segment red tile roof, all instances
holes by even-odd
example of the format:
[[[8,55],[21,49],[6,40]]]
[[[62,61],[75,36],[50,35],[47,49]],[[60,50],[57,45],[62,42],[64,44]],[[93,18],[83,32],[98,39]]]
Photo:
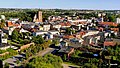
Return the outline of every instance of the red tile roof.
[[[105,41],[104,44],[104,46],[115,46],[116,44],[112,41]]]
[[[88,23],[86,22],[79,22],[79,24],[83,24],[83,25]]]
[[[116,32],[117,31],[118,33],[119,29],[120,28],[111,28],[111,30]]]
[[[72,25],[68,22],[64,23],[60,23],[61,26],[70,26]]]
[[[98,24],[104,25],[113,26],[117,26],[119,24],[112,22],[102,22]]]
[[[80,33],[79,31],[80,36],[85,35],[87,33],[85,31],[81,31]]]
[[[74,38],[74,36],[72,35],[65,35],[67,36],[63,36],[63,38],[67,39]]]
[[[13,26],[13,24],[10,20],[9,22],[7,22],[8,27]]]
[[[13,26],[19,26],[19,24],[15,24],[11,22],[13,21],[8,21],[7,23],[8,27]]]
[[[101,27],[98,28],[99,31],[103,31],[105,29]]]

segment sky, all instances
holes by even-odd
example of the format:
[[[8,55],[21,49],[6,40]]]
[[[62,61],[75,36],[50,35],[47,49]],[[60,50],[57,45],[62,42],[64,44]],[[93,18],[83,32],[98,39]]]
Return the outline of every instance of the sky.
[[[113,10],[120,10],[120,0],[0,0],[0,8],[35,8],[50,9],[57,9],[55,8],[60,9],[89,9],[100,10],[98,9],[103,10],[108,10],[106,9]]]

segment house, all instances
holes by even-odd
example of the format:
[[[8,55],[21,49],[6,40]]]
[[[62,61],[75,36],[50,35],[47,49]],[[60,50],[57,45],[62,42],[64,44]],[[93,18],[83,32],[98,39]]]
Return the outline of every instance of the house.
[[[31,23],[32,24],[22,24],[22,27],[25,29],[30,29],[35,27],[35,24]]]
[[[71,26],[70,22],[64,22],[66,23],[63,22],[59,24],[59,26],[60,24],[62,28],[66,28]]]
[[[19,20],[19,18],[10,18],[10,21],[15,21],[15,22]]]
[[[105,39],[106,37],[110,37],[111,35],[111,33],[109,32],[105,32],[104,35]]]
[[[43,31],[43,27],[41,26],[39,26],[39,30]]]
[[[56,28],[54,29],[60,30],[61,26],[60,24],[55,24],[51,25],[51,28]]]
[[[26,30],[22,28],[22,30],[21,28],[19,32],[21,33],[30,32]]]
[[[57,35],[61,34],[59,32],[59,31],[52,30],[50,31],[47,32],[54,35],[58,34]]]
[[[68,43],[65,41],[61,41],[60,44],[60,48],[62,48],[68,46]]]
[[[75,37],[72,35],[66,35],[62,37],[64,38],[62,39],[71,39]]]
[[[33,36],[41,35],[49,33],[46,31],[35,31],[34,33],[33,31]]]
[[[50,34],[49,33],[45,34],[45,37],[44,37],[46,40],[51,39],[53,39],[53,34]]]
[[[15,28],[16,27],[3,27],[2,30],[3,32],[9,35],[12,35],[12,33]]]
[[[82,38],[87,37],[85,36],[95,35],[99,33],[99,31],[93,30],[95,31],[88,30],[85,35],[82,36]]]
[[[78,38],[74,38],[69,40],[72,42],[76,42],[74,43],[78,42],[82,44],[83,40],[84,41],[82,38],[76,39]]]
[[[98,35],[90,35],[92,36],[87,36],[83,38],[85,45],[93,45],[93,46],[97,44],[98,44],[98,40],[100,40],[100,36]]]
[[[10,27],[21,28],[21,25],[17,23],[15,23],[11,21],[7,21],[7,27]]]
[[[66,47],[61,48],[58,52],[62,58],[64,55],[65,53],[69,59],[71,53],[72,54],[74,52],[74,48],[70,46],[66,46]]]
[[[43,30],[45,31],[49,31],[50,29],[50,25],[48,24],[44,25],[43,26]]]
[[[5,34],[4,34],[2,30],[0,30],[0,46],[2,46],[2,44],[7,44],[7,38],[4,37]]]
[[[76,33],[80,35],[80,37],[81,37],[86,34],[86,31],[79,31],[81,32]]]

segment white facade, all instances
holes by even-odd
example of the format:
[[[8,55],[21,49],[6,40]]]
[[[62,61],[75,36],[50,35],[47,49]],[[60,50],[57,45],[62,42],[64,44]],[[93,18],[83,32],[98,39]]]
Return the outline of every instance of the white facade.
[[[44,31],[36,31],[38,32],[33,32],[33,36],[41,35],[46,34],[48,33]]]
[[[61,25],[53,25],[53,29],[54,28],[60,29],[61,27]]]
[[[116,23],[120,24],[118,23],[120,23],[120,18],[116,18]]]
[[[2,43],[7,43],[7,39],[2,39]]]
[[[24,30],[23,27],[20,31],[20,33],[24,32],[28,32],[30,31]]]
[[[105,39],[108,35],[110,38],[111,35],[112,34],[107,32],[105,34],[104,32]]]
[[[49,33],[54,35],[55,34],[59,34],[59,32],[57,31],[48,31]]]
[[[43,25],[43,30],[46,31],[50,30],[50,25]]]
[[[99,31],[89,31],[84,35],[81,37],[83,38],[87,36],[94,35],[99,33]]]

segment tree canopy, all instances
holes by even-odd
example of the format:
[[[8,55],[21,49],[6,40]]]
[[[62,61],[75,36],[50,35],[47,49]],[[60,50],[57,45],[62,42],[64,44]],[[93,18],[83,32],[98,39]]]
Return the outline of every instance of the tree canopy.
[[[30,60],[28,64],[26,64],[25,68],[62,68],[61,62],[62,63],[63,62],[61,58],[57,56],[50,54],[46,55],[43,57],[38,56],[40,57],[36,57]]]
[[[33,42],[37,44],[41,44],[44,43],[44,38],[41,37],[43,36],[38,36],[40,35],[33,37]]]

